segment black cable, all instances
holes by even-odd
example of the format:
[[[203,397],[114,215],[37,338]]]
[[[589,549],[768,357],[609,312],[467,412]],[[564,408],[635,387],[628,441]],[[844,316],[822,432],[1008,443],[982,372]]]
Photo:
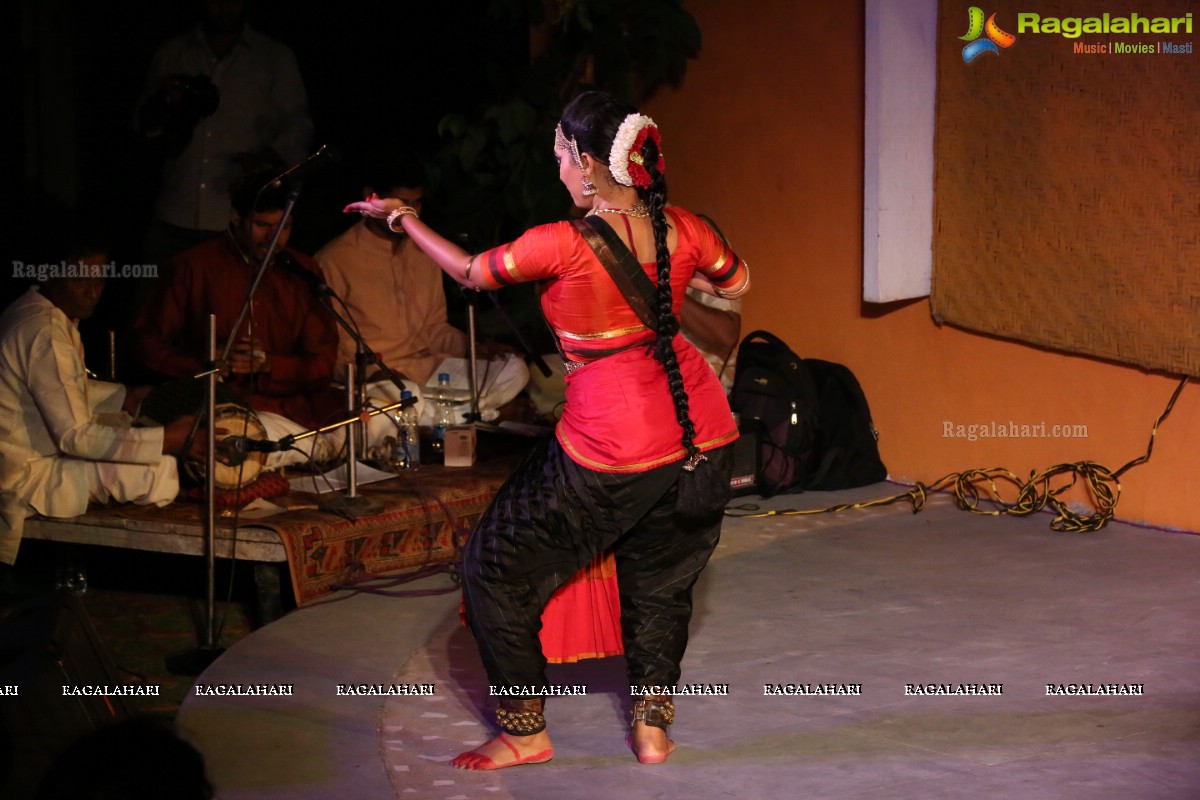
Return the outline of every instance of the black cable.
[[[1160,424],[1168,417],[1189,378],[1185,377],[1179,383],[1163,411],[1153,425],[1145,454],[1130,461],[1114,472],[1100,464],[1090,461],[1059,464],[1038,473],[1032,471],[1027,482],[1005,468],[975,469],[946,475],[928,484],[917,482],[909,491],[893,496],[857,503],[848,503],[821,509],[792,509],[761,511],[752,503],[727,508],[724,515],[737,518],[750,518],[818,514],[888,505],[901,500],[909,500],[914,514],[924,509],[930,492],[952,490],[956,506],[971,513],[995,516],[1025,516],[1050,507],[1057,514],[1049,527],[1061,532],[1092,532],[1100,530],[1113,520],[1121,491],[1119,479],[1126,471],[1149,461]],[[1093,508],[1092,514],[1080,513],[1070,508],[1059,496],[1081,482],[1088,490]],[[1010,503],[1002,499],[997,481],[1008,481],[1018,488],[1017,500]],[[998,507],[991,510],[979,508],[981,499]],[[1052,480],[1069,477],[1068,482],[1052,487]]]
[[[359,594],[373,594],[390,597],[416,597],[440,595],[456,591],[460,585],[456,569],[465,536],[460,536],[456,518],[437,494],[422,487],[418,476],[411,476],[413,484],[412,490],[421,501],[429,532],[426,538],[425,557],[424,563],[395,575],[366,575],[332,586],[331,591],[347,591],[347,594],[309,603],[306,607],[344,600]],[[449,524],[453,531],[451,543],[454,551],[454,558],[448,562],[434,563],[438,531],[442,524]],[[450,574],[452,586],[437,589],[397,590],[393,587],[440,574]],[[431,501],[439,507],[444,519],[435,519],[431,507]]]

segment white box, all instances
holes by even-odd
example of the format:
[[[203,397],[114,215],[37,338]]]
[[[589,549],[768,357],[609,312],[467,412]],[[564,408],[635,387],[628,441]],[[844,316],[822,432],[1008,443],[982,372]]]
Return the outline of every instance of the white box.
[[[446,427],[444,434],[444,464],[448,467],[471,467],[475,462],[476,435],[474,425],[455,425]]]

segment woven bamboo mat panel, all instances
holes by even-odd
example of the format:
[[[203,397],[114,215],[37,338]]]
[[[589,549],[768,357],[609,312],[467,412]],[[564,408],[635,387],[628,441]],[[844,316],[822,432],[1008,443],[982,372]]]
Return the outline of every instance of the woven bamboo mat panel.
[[[1199,50],[1200,36],[1185,33],[1097,33],[1068,38],[1058,34],[1018,32],[1017,10],[980,6],[1004,32],[1017,35],[1011,46],[964,61],[970,3],[943,1],[939,12],[932,310],[937,321],[996,336],[1176,374],[1200,376],[1200,52],[1177,54],[1075,53],[1074,46],[1173,42]],[[1036,4],[1037,13],[1044,17],[1130,16],[1183,17],[1194,3],[1165,0],[1139,4],[1093,4],[1047,0]]]

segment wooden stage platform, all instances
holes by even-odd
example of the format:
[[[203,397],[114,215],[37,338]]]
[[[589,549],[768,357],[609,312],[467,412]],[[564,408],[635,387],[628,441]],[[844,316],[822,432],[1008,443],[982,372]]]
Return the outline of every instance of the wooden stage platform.
[[[382,512],[352,520],[322,508],[322,504],[342,493],[315,494],[296,490],[268,501],[281,507],[279,511],[265,516],[220,511],[217,520],[215,556],[253,563],[259,595],[259,616],[265,622],[278,616],[281,610],[282,566],[286,565],[295,602],[299,606],[366,577],[456,561],[463,542],[504,481],[515,468],[524,450],[517,448],[509,455],[494,455],[467,469],[428,465],[384,481],[360,486],[357,493],[382,505]],[[35,517],[26,521],[25,538],[199,556],[205,555],[202,502],[179,502],[163,508],[124,504],[90,508],[86,515],[68,520]]]

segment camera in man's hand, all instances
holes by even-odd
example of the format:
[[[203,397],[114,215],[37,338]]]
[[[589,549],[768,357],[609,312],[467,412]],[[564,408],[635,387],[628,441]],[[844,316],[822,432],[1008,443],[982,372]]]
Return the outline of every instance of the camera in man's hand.
[[[200,120],[213,114],[219,106],[219,91],[207,75],[176,74],[165,79],[162,86],[145,102],[140,117],[141,130],[145,139],[156,143],[167,157],[179,156],[190,142],[195,126]]]

